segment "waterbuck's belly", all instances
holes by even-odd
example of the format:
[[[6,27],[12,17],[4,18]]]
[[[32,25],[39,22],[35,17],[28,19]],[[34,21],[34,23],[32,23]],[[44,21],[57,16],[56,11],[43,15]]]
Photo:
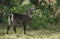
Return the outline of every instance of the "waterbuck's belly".
[[[18,25],[22,24],[24,24],[22,23],[26,20],[25,19],[17,18],[15,17],[13,20],[14,24],[20,24]]]
[[[21,20],[15,19],[14,19],[13,23],[16,24],[22,24]]]

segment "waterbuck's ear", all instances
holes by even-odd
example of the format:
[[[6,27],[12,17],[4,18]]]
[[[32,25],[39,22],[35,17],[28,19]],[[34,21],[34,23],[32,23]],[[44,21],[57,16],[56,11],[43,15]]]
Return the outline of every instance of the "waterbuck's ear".
[[[27,9],[29,10],[33,9],[31,8],[31,7]]]

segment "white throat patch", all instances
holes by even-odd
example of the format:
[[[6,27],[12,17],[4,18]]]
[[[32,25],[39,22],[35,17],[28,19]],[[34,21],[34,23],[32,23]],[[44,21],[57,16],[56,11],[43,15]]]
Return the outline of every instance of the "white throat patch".
[[[30,15],[29,13],[29,17],[32,17],[31,13]]]

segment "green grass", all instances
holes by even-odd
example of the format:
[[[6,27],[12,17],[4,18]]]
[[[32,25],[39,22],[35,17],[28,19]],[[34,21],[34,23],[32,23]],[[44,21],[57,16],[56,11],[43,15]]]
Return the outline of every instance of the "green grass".
[[[41,29],[42,30],[27,30],[27,34],[25,36],[23,33],[23,28],[17,28],[17,34],[15,34],[12,28],[10,29],[9,34],[6,34],[6,30],[7,32],[6,27],[3,28],[2,26],[0,29],[0,39],[60,39],[60,32],[57,32],[45,30]]]

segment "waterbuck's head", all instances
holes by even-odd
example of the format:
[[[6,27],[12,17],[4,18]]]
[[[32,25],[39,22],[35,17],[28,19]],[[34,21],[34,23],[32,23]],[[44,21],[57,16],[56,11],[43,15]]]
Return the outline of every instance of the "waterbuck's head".
[[[29,17],[30,17],[34,16],[32,14],[34,13],[35,9],[35,7],[31,7],[33,8],[28,8],[28,9],[27,13]]]

